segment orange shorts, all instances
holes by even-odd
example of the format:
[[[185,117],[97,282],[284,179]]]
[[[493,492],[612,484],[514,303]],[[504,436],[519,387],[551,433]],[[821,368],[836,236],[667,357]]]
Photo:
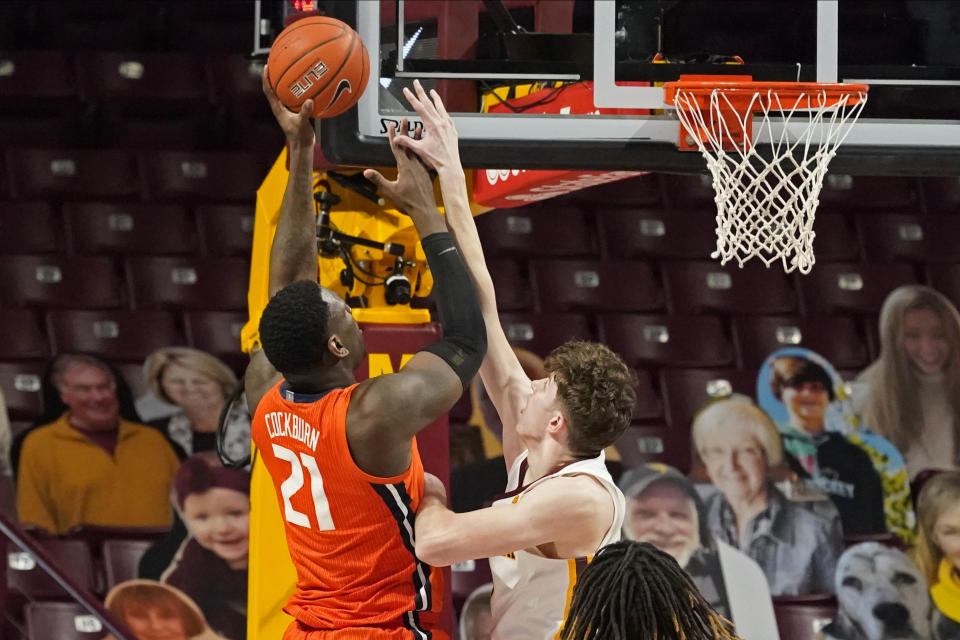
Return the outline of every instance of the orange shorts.
[[[317,629],[306,625],[295,619],[288,627],[283,636],[283,640],[415,640],[416,636],[412,631],[402,627],[387,628],[375,627],[354,627],[337,630]],[[449,640],[449,636],[444,630],[431,630],[432,640]]]

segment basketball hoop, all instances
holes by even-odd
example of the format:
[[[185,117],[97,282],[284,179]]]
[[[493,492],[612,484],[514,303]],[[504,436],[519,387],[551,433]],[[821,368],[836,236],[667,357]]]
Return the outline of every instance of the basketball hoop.
[[[758,257],[768,266],[780,259],[786,272],[809,273],[813,265],[814,215],[828,164],[858,118],[866,102],[868,86],[861,84],[754,82],[747,76],[681,76],[679,81],[664,83],[666,103],[676,107],[681,126],[678,149],[701,151],[713,178],[717,207],[717,250],[711,254],[724,264],[735,258],[741,267],[749,258]],[[758,118],[755,141],[754,115]]]

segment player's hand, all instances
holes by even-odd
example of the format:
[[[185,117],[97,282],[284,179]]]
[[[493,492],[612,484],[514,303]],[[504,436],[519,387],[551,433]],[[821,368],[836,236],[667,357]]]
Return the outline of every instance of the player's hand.
[[[445,505],[447,501],[447,495],[445,486],[439,478],[432,474],[424,472],[424,498],[429,497],[435,498]]]
[[[414,93],[404,87],[403,92],[414,111],[421,117],[424,127],[423,136],[418,138],[404,137],[397,141],[401,146],[414,152],[427,165],[439,172],[448,169],[461,170],[458,146],[458,135],[453,120],[446,111],[439,94],[431,89],[429,97],[418,80],[414,80]]]
[[[388,128],[388,136],[391,150],[396,160],[398,171],[396,180],[390,181],[376,170],[368,169],[364,171],[364,176],[373,182],[377,189],[390,199],[398,210],[410,216],[418,227],[425,218],[439,218],[432,180],[426,167],[413,155],[401,147],[399,140],[407,139],[407,121],[405,117],[401,122],[399,133],[391,123]]]
[[[302,105],[300,111],[295,113],[282,104],[269,82],[267,69],[264,65],[262,77],[262,89],[273,113],[278,123],[283,131],[290,146],[313,147],[316,139],[313,125],[310,119],[314,104],[312,99],[306,100]]]

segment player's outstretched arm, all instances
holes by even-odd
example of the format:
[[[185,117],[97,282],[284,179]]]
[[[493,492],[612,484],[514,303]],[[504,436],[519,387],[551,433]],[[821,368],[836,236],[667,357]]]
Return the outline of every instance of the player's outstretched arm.
[[[465,513],[455,513],[446,507],[442,484],[428,480],[425,484],[425,492],[417,512],[415,528],[415,550],[418,558],[432,566],[444,566],[467,560],[493,557],[552,543],[554,548],[568,551],[561,557],[579,557],[594,553],[613,520],[614,508],[608,492],[588,475],[551,478],[527,493],[518,502],[498,505]]]
[[[421,139],[405,138],[397,141],[400,145],[410,149],[437,171],[443,195],[447,224],[463,254],[467,267],[476,286],[487,334],[488,351],[480,369],[482,380],[503,424],[503,447],[506,466],[510,468],[523,448],[515,431],[519,413],[531,391],[531,383],[509,343],[500,323],[496,303],[494,286],[485,262],[480,240],[470,208],[463,169],[459,157],[457,131],[438,94],[433,90],[428,96],[418,81],[414,83],[414,92],[404,88],[405,96],[424,123],[427,135]]]
[[[486,335],[475,291],[459,253],[436,206],[432,181],[425,167],[396,142],[406,136],[406,122],[402,122],[399,135],[391,126],[389,138],[398,167],[398,180],[389,181],[376,171],[368,170],[365,174],[398,208],[414,220],[434,281],[434,290],[444,331],[443,339],[424,348],[413,357],[400,372],[371,379],[363,383],[354,391],[347,416],[347,433],[356,462],[365,470],[374,470],[377,475],[395,475],[405,470],[409,464],[411,437],[449,410],[475,375],[486,350]]]
[[[312,100],[307,100],[297,114],[288,110],[279,100],[269,83],[266,66],[262,78],[263,92],[278,123],[285,134],[289,156],[289,175],[282,202],[269,260],[269,297],[289,283],[303,279],[316,280],[318,269],[312,176],[315,135],[309,116],[313,108]],[[251,361],[245,374],[245,392],[249,410],[253,413],[262,397],[280,378],[279,373],[270,364],[260,349],[251,352]]]

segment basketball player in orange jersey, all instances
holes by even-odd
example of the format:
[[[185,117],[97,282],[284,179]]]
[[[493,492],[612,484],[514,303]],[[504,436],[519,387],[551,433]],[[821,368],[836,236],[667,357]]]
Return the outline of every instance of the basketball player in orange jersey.
[[[414,435],[449,410],[475,375],[485,351],[485,331],[473,285],[432,198],[433,189],[424,166],[392,142],[398,165],[398,180],[381,184],[384,194],[413,219],[430,266],[445,338],[420,350],[400,372],[356,383],[353,373],[364,357],[363,337],[349,307],[332,292],[319,286],[312,183],[314,132],[308,117],[312,106],[308,100],[297,115],[282,107],[264,77],[264,91],[289,144],[290,172],[270,256],[270,300],[262,314],[259,327],[262,350],[254,355],[245,378],[248,405],[255,410],[251,433],[261,459],[275,484],[290,554],[297,571],[297,589],[284,610],[295,618],[283,637],[289,640],[419,640],[447,638],[445,633],[434,630],[443,596],[440,573],[414,557],[414,515],[424,492],[424,474]]]
[[[454,124],[435,91],[430,96],[415,82],[416,95],[405,89],[405,95],[424,122],[424,138],[397,137],[397,144],[414,152],[439,174],[448,223],[476,284],[487,332],[488,350],[479,372],[503,423],[503,450],[508,473],[507,495],[486,509],[458,514],[446,509],[442,483],[430,481],[416,520],[416,551],[422,560],[439,566],[489,556],[494,584],[491,606],[494,620],[493,638],[501,640],[555,638],[565,618],[578,568],[602,547],[619,539],[625,509],[624,498],[605,468],[603,450],[621,435],[630,421],[636,397],[632,372],[618,356],[599,343],[573,342],[558,347],[545,360],[548,378],[532,381],[527,378],[499,323],[492,281],[485,264],[479,237],[469,208]],[[380,185],[384,179],[367,170]]]

